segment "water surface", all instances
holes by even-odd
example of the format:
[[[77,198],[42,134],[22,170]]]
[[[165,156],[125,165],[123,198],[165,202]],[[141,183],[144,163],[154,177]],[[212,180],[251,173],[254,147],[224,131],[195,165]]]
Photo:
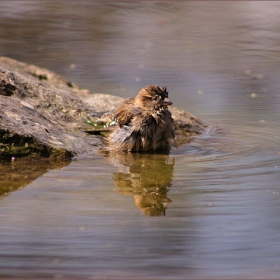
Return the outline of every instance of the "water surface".
[[[15,278],[61,278],[113,279],[280,278],[280,202],[280,148],[279,111],[280,107],[279,2],[124,2],[62,1],[55,3],[48,1],[1,1],[0,36],[0,54],[50,69],[95,92],[104,92],[126,97],[134,95],[141,87],[154,83],[167,87],[174,105],[187,110],[213,125],[215,129],[210,134],[198,137],[191,143],[172,150],[171,155],[88,155],[58,166],[50,166],[32,177],[27,170],[25,179],[17,177],[19,165],[11,178],[19,184],[0,201],[0,276]],[[16,163],[9,163],[0,169],[3,174]]]

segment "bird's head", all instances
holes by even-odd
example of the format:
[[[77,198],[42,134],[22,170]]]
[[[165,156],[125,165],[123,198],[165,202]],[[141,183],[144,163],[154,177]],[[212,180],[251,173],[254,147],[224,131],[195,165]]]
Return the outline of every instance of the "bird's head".
[[[160,108],[166,107],[173,104],[168,98],[168,93],[166,89],[166,87],[160,87],[157,85],[149,85],[139,91],[134,100],[134,104],[139,107],[146,110],[157,110]]]

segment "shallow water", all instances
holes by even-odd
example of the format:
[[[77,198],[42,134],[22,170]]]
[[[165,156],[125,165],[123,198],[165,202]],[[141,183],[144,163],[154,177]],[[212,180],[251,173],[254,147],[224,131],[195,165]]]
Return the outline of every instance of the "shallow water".
[[[38,4],[34,1],[1,1],[0,8],[3,12],[0,20],[1,54],[51,69],[95,92],[106,92],[123,96],[133,96],[141,87],[151,83],[167,86],[174,104],[195,114],[213,125],[212,133],[196,138],[193,142],[173,150],[169,156],[157,155],[88,155],[74,160],[60,169],[55,164],[32,176],[26,171],[22,187],[15,185],[17,190],[4,197],[0,202],[0,277],[23,278],[53,277],[101,279],[271,278],[280,278],[280,202],[280,148],[279,111],[280,107],[279,60],[279,2],[165,2],[121,3],[78,1]],[[16,166],[14,176],[21,166]],[[7,172],[7,165],[0,172]],[[12,176],[14,182],[18,179]]]

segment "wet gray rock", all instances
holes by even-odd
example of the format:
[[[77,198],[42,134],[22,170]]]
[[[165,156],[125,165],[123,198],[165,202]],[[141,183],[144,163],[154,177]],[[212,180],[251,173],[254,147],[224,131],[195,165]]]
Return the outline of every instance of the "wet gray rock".
[[[99,148],[105,146],[101,136],[87,133],[84,131],[91,131],[94,127],[107,125],[111,122],[114,111],[123,98],[106,94],[95,94],[86,89],[82,89],[71,82],[49,70],[17,61],[6,57],[0,57],[0,157],[23,156],[34,154],[49,157],[70,157],[83,154],[97,152]],[[176,124],[176,133],[186,138],[203,133],[209,127],[204,122],[184,110],[172,107],[171,111]]]

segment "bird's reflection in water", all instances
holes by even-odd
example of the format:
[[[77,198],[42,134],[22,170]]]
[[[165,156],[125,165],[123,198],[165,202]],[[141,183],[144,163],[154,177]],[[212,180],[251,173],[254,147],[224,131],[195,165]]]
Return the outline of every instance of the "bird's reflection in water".
[[[168,191],[172,183],[174,165],[175,161],[168,156],[170,155],[156,154],[126,153],[109,153],[108,156],[109,162],[118,168],[118,172],[115,172],[113,178],[119,191],[123,194],[133,196],[136,205],[146,216],[165,216],[165,213],[167,206],[171,201],[167,196]]]

